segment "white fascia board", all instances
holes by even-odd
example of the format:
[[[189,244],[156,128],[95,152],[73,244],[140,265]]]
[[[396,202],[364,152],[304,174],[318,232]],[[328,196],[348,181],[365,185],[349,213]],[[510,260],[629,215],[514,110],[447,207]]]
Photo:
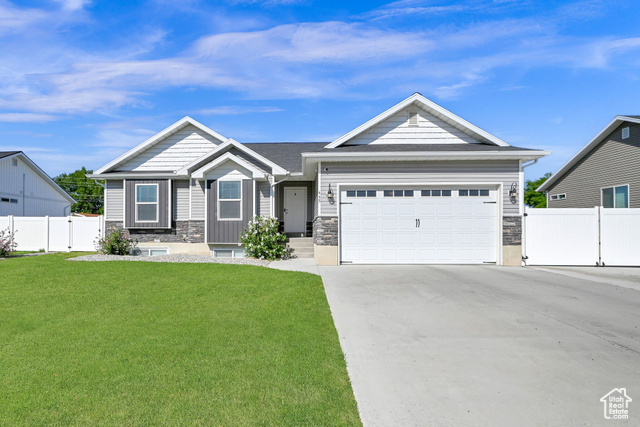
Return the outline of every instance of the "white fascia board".
[[[426,160],[526,160],[534,160],[550,154],[552,152],[540,150],[528,150],[526,151],[492,152],[449,152],[445,151],[431,152],[392,152],[358,153],[354,152],[346,153],[302,153],[303,158],[313,161],[399,161]]]
[[[470,132],[484,141],[499,146],[510,146],[507,143],[474,125],[435,103],[418,93],[414,94],[362,125],[327,145],[325,148],[333,148],[337,147],[381,122],[406,107],[415,102],[420,104],[428,111],[436,116],[444,119],[451,124],[464,130]]]
[[[140,144],[94,172],[96,174],[100,174],[108,171],[114,167],[133,157],[137,154],[149,148],[180,129],[186,125],[190,124],[219,140],[221,143],[228,139],[223,136],[188,116],[185,116],[184,118],[173,124]]]
[[[35,172],[68,201],[72,204],[76,203],[76,200],[74,199],[67,193],[47,174],[25,154],[23,152],[19,152],[12,155],[2,158],[7,159],[15,157],[19,157]]]
[[[221,156],[217,158],[212,162],[207,164],[193,173],[191,177],[195,179],[203,179],[205,174],[210,171],[213,170],[223,163],[227,161],[231,161],[244,168],[252,172],[254,178],[265,178],[265,173],[259,169],[242,159],[230,153],[226,153]]]
[[[230,138],[210,152],[204,155],[177,171],[177,175],[188,175],[195,166],[222,152],[223,152],[231,147],[234,147],[257,160],[258,161],[272,168],[271,174],[276,175],[286,175],[288,171],[283,168],[240,143]]]
[[[178,176],[172,173],[166,173],[150,172],[142,173],[120,172],[111,172],[113,173],[99,174],[87,174],[86,177],[99,180],[122,179],[185,179],[188,177],[182,176]]]
[[[606,136],[622,123],[627,122],[636,123],[640,124],[640,119],[624,116],[617,116],[606,126],[574,156],[539,187],[535,190],[539,192],[544,192],[546,191],[573,166],[601,142],[603,141]]]

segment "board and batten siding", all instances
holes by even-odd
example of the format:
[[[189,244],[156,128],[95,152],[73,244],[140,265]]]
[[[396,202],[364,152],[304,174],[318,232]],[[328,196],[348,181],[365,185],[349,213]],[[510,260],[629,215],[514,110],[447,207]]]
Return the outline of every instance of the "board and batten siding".
[[[172,180],[172,218],[178,221],[184,221],[189,219],[189,180]]]
[[[417,105],[412,105],[403,109],[357,136],[351,139],[346,144],[351,145],[374,144],[408,144],[417,143],[421,144],[466,143],[479,143],[476,139],[431,114]],[[409,112],[418,112],[418,126],[409,126]]]
[[[464,161],[416,162],[366,162],[358,163],[352,162],[336,163],[322,162],[320,198],[322,216],[328,216],[337,215],[338,201],[333,204],[329,204],[326,195],[330,183],[332,190],[337,195],[337,186],[350,183],[367,184],[371,183],[372,187],[385,184],[392,184],[417,183],[427,185],[437,185],[441,183],[464,183],[468,184],[479,183],[503,183],[502,191],[503,215],[519,215],[519,203],[511,204],[508,194],[512,182],[519,182],[519,164],[517,160],[507,161]]]
[[[213,150],[216,146],[222,142],[192,125],[187,125],[151,147],[138,154],[132,159],[117,168],[118,170],[137,171],[172,171],[177,170]]]
[[[123,210],[124,197],[123,186],[123,180],[107,180],[105,183],[105,221],[123,221],[124,217]]]
[[[127,180],[125,186],[125,228],[140,229],[150,229],[171,228],[171,221],[169,207],[170,200],[169,190],[170,180]],[[158,222],[135,222],[135,184],[158,184]]]
[[[217,206],[218,180],[207,180],[207,243],[213,244],[224,243],[238,243],[240,240],[240,234],[243,232],[253,215],[253,205],[254,201],[253,188],[253,181],[249,179],[242,179],[242,220],[236,221],[223,220],[219,221],[217,218]]]
[[[0,197],[17,200],[18,203],[0,202],[0,216],[14,215],[19,216],[65,216],[70,214],[70,202],[49,183],[31,168],[30,164],[24,162],[18,155],[0,159]]]
[[[553,208],[589,208],[601,205],[601,188],[629,184],[629,208],[640,208],[640,124],[630,123],[624,123],[614,130],[610,134],[564,174],[548,191],[549,196],[559,194],[566,194],[566,199],[555,201],[548,199],[548,207]],[[622,130],[625,126],[630,128],[629,138],[622,139]]]

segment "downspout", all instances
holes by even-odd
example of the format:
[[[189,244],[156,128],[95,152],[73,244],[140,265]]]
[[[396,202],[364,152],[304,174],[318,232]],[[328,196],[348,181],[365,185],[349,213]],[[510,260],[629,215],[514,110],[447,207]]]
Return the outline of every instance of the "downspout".
[[[528,258],[526,254],[526,221],[527,213],[523,211],[522,226],[522,235],[521,239],[522,243],[522,260],[524,265],[526,266],[526,262]],[[524,183],[524,169],[537,163],[539,159],[535,159],[531,162],[526,164],[520,164],[520,171],[522,175],[522,180],[521,189],[522,198],[523,210],[525,210],[523,195],[524,195],[524,188],[522,188]]]

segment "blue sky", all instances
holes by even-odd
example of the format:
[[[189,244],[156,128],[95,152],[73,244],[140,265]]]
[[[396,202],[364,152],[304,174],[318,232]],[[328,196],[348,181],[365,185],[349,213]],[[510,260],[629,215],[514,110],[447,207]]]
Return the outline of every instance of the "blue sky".
[[[78,0],[0,1],[0,150],[23,150],[51,176],[83,167],[95,169],[186,115],[239,142],[300,141],[332,141],[417,91],[512,145],[550,150],[554,153],[526,171],[528,180],[557,169],[618,114],[640,114],[640,9],[634,0],[543,1],[515,0],[407,0],[393,1],[233,0],[210,2],[192,0],[104,1]]]

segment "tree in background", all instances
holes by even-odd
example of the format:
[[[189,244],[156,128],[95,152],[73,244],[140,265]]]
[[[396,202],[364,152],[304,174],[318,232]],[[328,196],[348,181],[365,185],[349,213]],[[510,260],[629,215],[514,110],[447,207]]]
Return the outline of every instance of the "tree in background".
[[[546,195],[541,192],[537,192],[536,189],[546,181],[552,174],[549,172],[544,174],[544,176],[537,179],[533,181],[529,180],[526,181],[524,196],[524,202],[527,206],[535,208],[546,208],[547,204]]]
[[[71,212],[85,213],[102,214],[103,210],[104,188],[98,183],[92,179],[87,178],[86,175],[93,172],[83,167],[70,174],[64,173],[55,177],[54,181],[72,197],[78,202],[71,206]]]

